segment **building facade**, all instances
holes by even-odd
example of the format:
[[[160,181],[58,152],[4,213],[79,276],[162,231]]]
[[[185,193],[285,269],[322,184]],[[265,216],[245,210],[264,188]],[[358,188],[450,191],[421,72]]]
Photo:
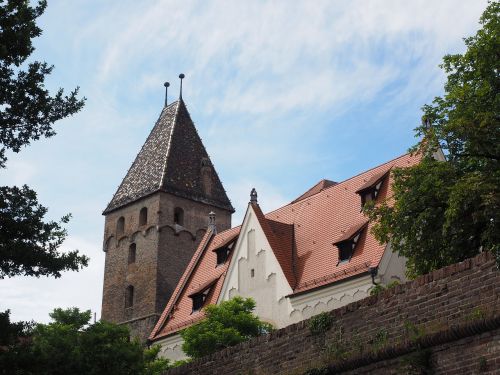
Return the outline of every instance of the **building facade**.
[[[372,200],[380,202],[390,198],[392,179],[390,172],[393,168],[401,168],[413,165],[419,161],[419,156],[407,154],[339,183],[323,180],[289,204],[267,214],[262,213],[257,200],[257,194],[253,190],[242,224],[238,227],[223,231],[208,231],[190,262],[149,339],[153,343],[160,344],[162,355],[173,360],[185,358],[179,331],[204,318],[203,306],[227,300],[235,296],[250,297],[256,301],[256,315],[280,329],[324,311],[332,310],[368,296],[375,285],[380,283],[385,285],[393,281],[405,282],[405,259],[391,252],[390,244],[379,244],[371,232],[371,224],[362,212],[363,205]],[[218,254],[226,254],[222,259]]]
[[[134,336],[144,340],[148,337],[162,312],[192,256],[206,232],[208,215],[211,211],[217,215],[221,230],[229,229],[231,225],[231,215],[234,211],[193,123],[182,98],[163,109],[150,134],[104,212],[105,220],[103,249],[106,253],[105,262],[102,308],[102,319],[121,324],[128,324]]]

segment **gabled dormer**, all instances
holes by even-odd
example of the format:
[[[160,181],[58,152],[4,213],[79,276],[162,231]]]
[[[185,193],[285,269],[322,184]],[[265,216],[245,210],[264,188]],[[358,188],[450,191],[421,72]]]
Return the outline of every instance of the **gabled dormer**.
[[[346,262],[349,262],[353,255],[363,232],[368,225],[368,221],[352,226],[348,229],[333,243],[338,249],[338,264]]]
[[[361,208],[368,202],[376,200],[385,181],[389,175],[390,169],[375,174],[364,183],[356,192],[360,196],[361,200]]]
[[[212,279],[201,285],[189,294],[188,297],[192,299],[192,313],[198,312],[203,307],[208,296],[213,286],[217,281],[221,277],[219,275]]]
[[[215,266],[217,267],[222,265],[227,261],[236,241],[237,240],[232,238],[230,242],[221,244],[221,245],[214,249],[212,251],[216,253],[216,257],[217,257]]]

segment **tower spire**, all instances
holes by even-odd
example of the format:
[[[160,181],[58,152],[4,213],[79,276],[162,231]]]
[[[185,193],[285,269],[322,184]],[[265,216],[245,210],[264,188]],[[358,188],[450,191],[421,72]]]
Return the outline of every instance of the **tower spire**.
[[[179,99],[182,99],[182,81],[185,77],[185,76],[182,72],[179,76],[180,80],[180,92]]]
[[[166,107],[168,103],[167,100],[168,94],[167,96],[168,92],[168,88],[170,85],[169,81],[164,83],[165,91],[165,101],[164,106]]]

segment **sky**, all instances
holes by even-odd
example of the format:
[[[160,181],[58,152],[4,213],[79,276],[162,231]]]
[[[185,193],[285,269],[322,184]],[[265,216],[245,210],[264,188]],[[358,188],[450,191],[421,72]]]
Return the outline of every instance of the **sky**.
[[[161,112],[164,101],[164,81],[170,81],[169,103],[179,95],[179,73],[184,73],[183,98],[235,210],[233,225],[240,225],[253,186],[257,189],[261,206],[265,212],[288,203],[323,178],[340,181],[399,156],[416,142],[413,129],[419,125],[422,106],[442,94],[445,76],[439,66],[445,54],[465,52],[463,37],[473,35],[479,27],[478,19],[488,3],[482,0],[422,0],[284,1],[52,0],[38,22],[44,33],[34,41],[36,49],[31,58],[46,61],[56,66],[45,84],[52,93],[62,86],[67,92],[78,86],[87,103],[80,113],[55,123],[56,136],[34,142],[17,154],[8,153],[7,169],[0,170],[0,185],[28,185],[37,191],[39,201],[49,208],[47,219],[57,220],[69,212],[73,215],[62,251],[77,249],[91,258],[89,266],[79,272],[65,272],[60,279],[49,278],[17,277],[0,280],[0,310],[11,309],[11,320],[50,321],[49,314],[56,307],[77,307],[100,314],[104,260],[102,248],[104,218],[101,214],[114,193]]]

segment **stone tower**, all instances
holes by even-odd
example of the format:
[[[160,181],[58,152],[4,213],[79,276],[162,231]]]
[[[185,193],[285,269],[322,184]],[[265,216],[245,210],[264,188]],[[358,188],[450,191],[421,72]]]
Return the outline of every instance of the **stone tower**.
[[[231,215],[234,211],[193,123],[182,98],[177,101],[165,106],[146,141],[103,214],[105,218],[104,249],[106,253],[102,308],[102,319],[117,323],[128,324],[134,336],[145,340],[150,333],[207,228],[209,212],[215,213],[219,230],[229,229],[231,225]]]

